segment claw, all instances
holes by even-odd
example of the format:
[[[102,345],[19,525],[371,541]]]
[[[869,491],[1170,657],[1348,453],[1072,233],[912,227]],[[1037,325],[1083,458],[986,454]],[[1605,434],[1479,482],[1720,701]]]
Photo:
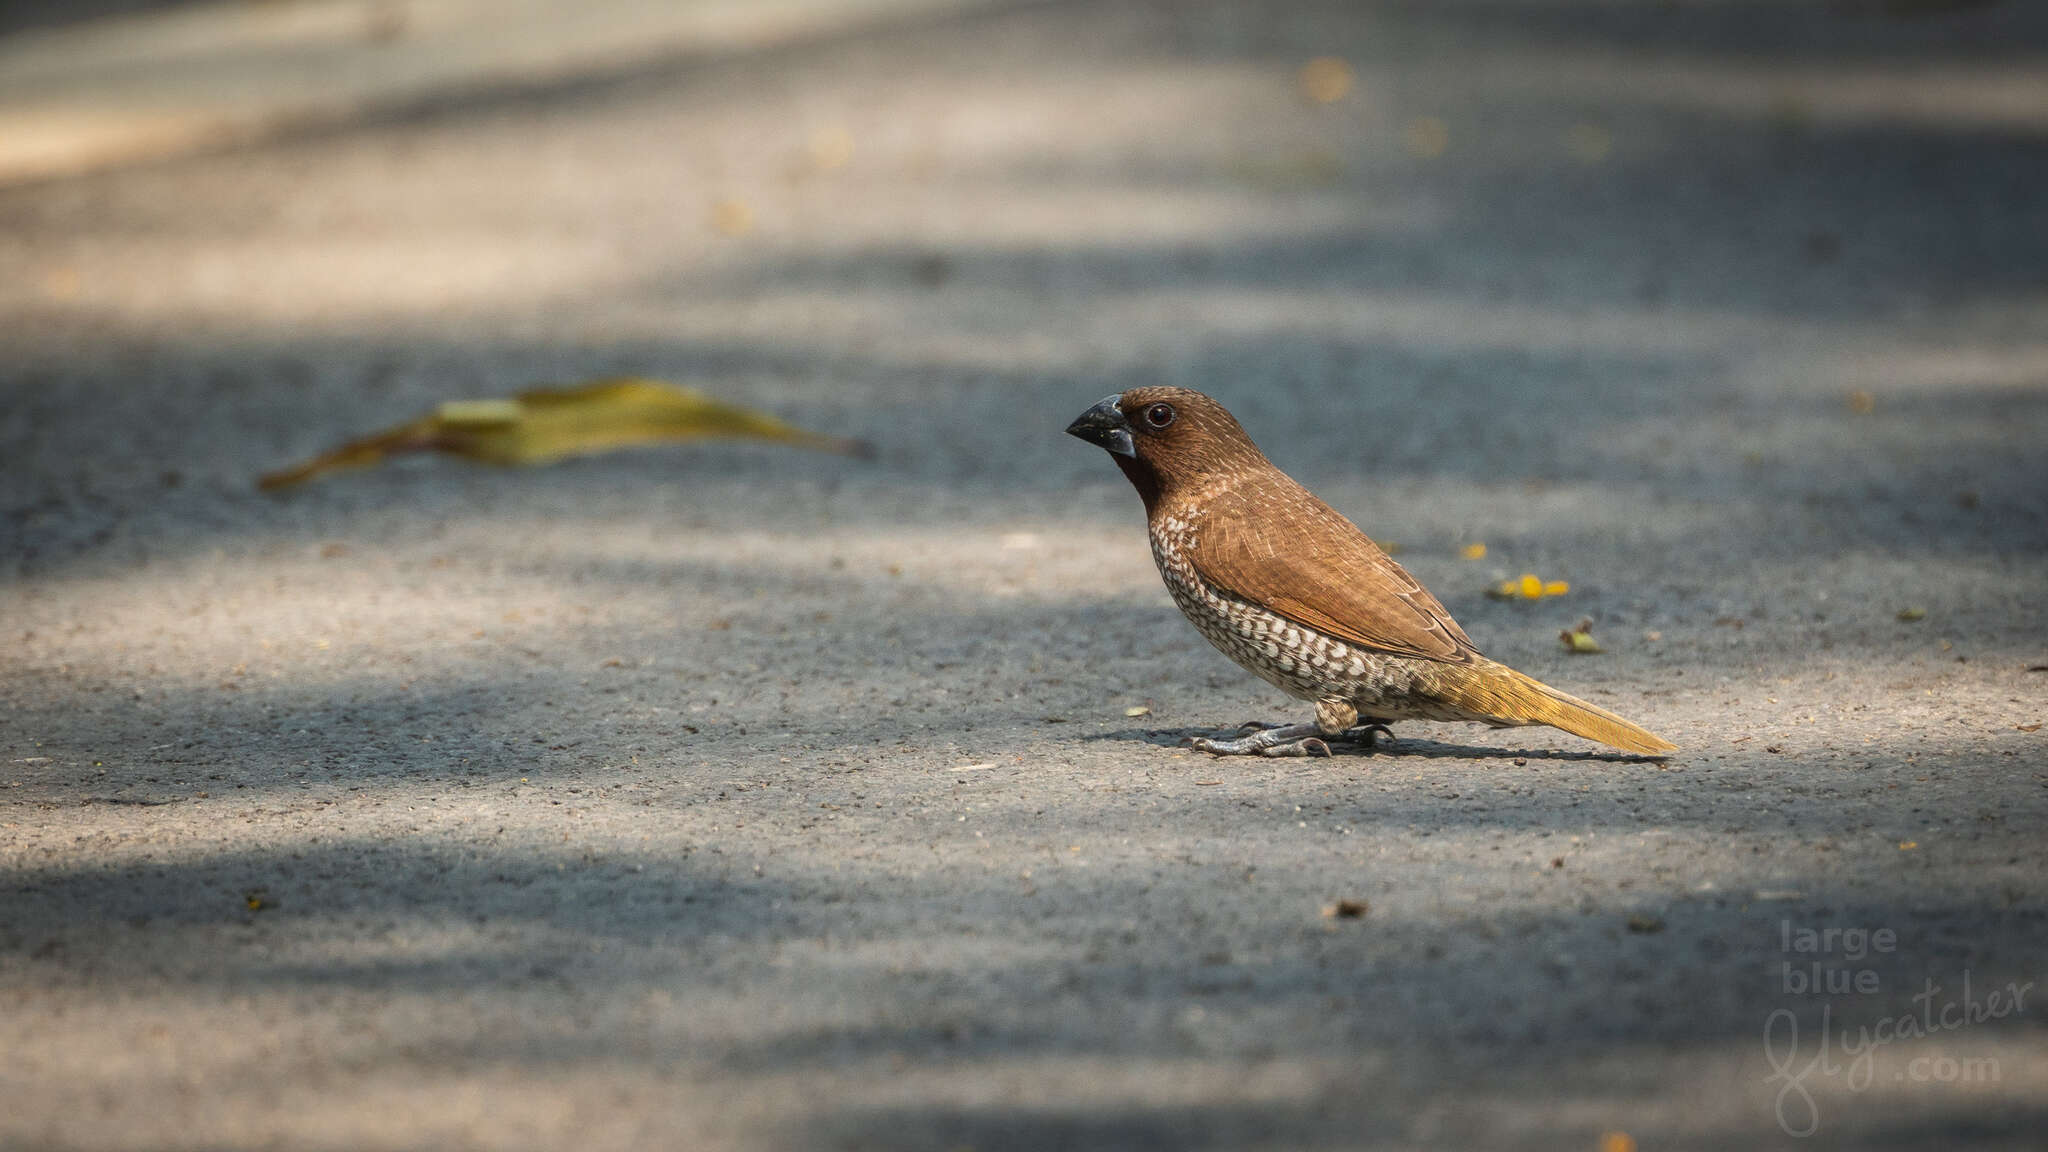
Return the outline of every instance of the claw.
[[[1369,750],[1379,743],[1379,738],[1384,737],[1389,744],[1395,739],[1390,727],[1382,723],[1371,723],[1352,728],[1345,733],[1343,739],[1347,742],[1359,743]]]
[[[1280,727],[1279,724],[1254,720],[1243,723],[1236,731],[1241,735]]]

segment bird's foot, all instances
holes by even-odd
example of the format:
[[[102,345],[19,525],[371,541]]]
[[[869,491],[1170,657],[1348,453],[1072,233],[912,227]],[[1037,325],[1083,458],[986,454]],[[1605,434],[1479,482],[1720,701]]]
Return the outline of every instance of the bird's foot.
[[[1325,736],[1316,724],[1277,725],[1252,720],[1240,727],[1236,739],[1190,737],[1181,741],[1184,746],[1218,755],[1257,755],[1269,757],[1333,756],[1332,744],[1371,751],[1383,740],[1390,742],[1394,739],[1391,729],[1383,723],[1370,723],[1351,727],[1339,735]]]
[[[1270,757],[1321,756],[1328,757],[1333,754],[1327,742],[1321,737],[1315,724],[1306,723],[1287,726],[1269,727],[1262,726],[1236,739],[1222,740],[1205,737],[1190,737],[1183,741],[1184,746],[1218,755],[1257,755]]]
[[[1354,727],[1346,731],[1342,738],[1345,743],[1355,743],[1369,749],[1376,747],[1382,737],[1390,743],[1395,739],[1390,727],[1382,723],[1369,723]]]

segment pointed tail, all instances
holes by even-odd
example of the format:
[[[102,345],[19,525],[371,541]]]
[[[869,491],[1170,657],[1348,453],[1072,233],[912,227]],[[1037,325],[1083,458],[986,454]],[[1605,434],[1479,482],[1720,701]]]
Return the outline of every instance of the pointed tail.
[[[1440,694],[1443,699],[1473,714],[1475,718],[1502,725],[1546,725],[1629,752],[1656,756],[1676,751],[1677,746],[1615,714],[1553,688],[1500,664],[1483,664],[1458,678]]]

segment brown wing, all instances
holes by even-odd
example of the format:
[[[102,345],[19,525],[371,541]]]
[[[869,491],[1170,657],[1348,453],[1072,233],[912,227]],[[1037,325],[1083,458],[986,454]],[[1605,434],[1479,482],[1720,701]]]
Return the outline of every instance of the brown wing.
[[[1281,473],[1270,480],[1235,485],[1206,502],[1188,557],[1208,583],[1238,598],[1261,605],[1294,622],[1348,643],[1388,653],[1462,663],[1479,656],[1477,649],[1436,598],[1349,521]]]

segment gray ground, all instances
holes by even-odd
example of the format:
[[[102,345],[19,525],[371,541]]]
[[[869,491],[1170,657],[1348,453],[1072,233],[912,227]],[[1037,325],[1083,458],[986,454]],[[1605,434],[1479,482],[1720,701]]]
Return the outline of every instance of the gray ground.
[[[1813,1120],[1811,1148],[2031,1147],[2048,1124],[2047,731],[2048,398],[2048,21],[2034,5],[1420,3],[1031,3],[941,13],[432,106],[237,150],[0,191],[0,1145],[15,1148],[1603,1147],[1773,1147]],[[1388,542],[1492,655],[1637,719],[1686,748],[1668,764],[1601,758],[1562,733],[1405,725],[1392,752],[1327,761],[1217,761],[1173,747],[1185,733],[1301,715],[1181,622],[1150,569],[1136,500],[1104,455],[1058,433],[1103,393],[1153,381],[1202,387],[1229,403],[1275,459]],[[624,370],[676,378],[878,446],[867,462],[740,445],[657,450],[511,473],[431,460],[260,497],[256,474],[446,400]],[[1843,1058],[1842,1034],[1962,1001],[2032,981],[2018,1009]],[[1294,70],[1320,53],[1348,58],[1358,85],[1329,107],[1299,97]],[[1885,928],[1890,949],[1787,952],[1788,932]],[[1526,570],[1574,585],[1536,605],[1485,600],[1488,584]],[[1876,990],[1797,993],[1815,960]],[[1567,656],[1555,634],[1585,615],[1608,654]],[[725,198],[752,212],[744,237],[711,226]],[[1810,1067],[1825,1018],[1837,1064]]]

